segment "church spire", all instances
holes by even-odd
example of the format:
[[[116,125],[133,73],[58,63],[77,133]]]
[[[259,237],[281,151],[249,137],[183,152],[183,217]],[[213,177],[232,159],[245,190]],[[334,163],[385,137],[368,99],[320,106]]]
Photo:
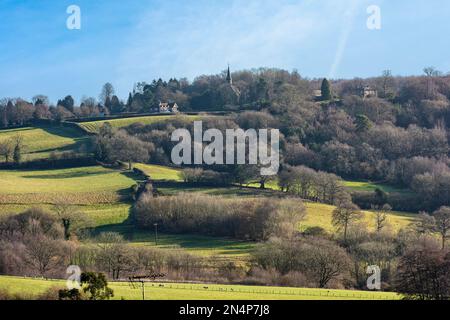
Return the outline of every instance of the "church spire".
[[[227,74],[227,78],[226,79],[229,84],[232,85],[232,79],[230,69],[230,65],[228,64]]]

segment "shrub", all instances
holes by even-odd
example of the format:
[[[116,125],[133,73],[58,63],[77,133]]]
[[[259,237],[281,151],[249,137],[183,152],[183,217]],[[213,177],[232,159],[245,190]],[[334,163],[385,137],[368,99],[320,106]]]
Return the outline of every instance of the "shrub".
[[[273,235],[278,235],[284,237],[294,235],[299,222],[305,216],[305,210],[300,200],[291,200],[233,199],[196,194],[182,194],[170,197],[159,197],[155,198],[149,194],[143,194],[136,205],[135,210],[135,216],[138,226],[153,229],[156,222],[162,230],[167,232],[184,233],[197,233],[216,236],[226,236],[239,239],[258,240],[266,240]]]
[[[275,270],[282,275],[287,275],[293,272],[298,272],[305,275],[315,286],[322,288],[326,287],[331,283],[343,279],[348,273],[350,269],[350,259],[345,250],[332,242],[315,238],[304,241],[284,241],[274,240],[261,246],[254,252],[253,257],[255,265],[265,270]]]
[[[405,294],[406,299],[419,300],[446,300],[450,299],[450,253],[445,250],[440,250],[436,248],[422,247],[418,247],[408,251],[401,259],[397,271],[397,277],[395,285],[396,291]]]

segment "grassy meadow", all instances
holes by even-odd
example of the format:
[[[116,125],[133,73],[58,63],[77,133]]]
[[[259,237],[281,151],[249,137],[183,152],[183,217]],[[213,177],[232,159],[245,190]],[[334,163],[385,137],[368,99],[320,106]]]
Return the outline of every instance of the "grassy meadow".
[[[162,166],[157,165],[141,164],[134,164],[134,167],[141,170],[146,174],[154,181],[159,181],[163,180],[181,182],[183,181],[181,174],[181,170],[173,168]]]
[[[139,246],[179,251],[181,250],[194,255],[207,258],[212,257],[225,260],[232,260],[236,262],[246,261],[249,257],[249,255],[256,245],[255,243],[223,238],[191,234],[169,234],[158,232],[157,239],[155,239],[155,234],[153,230],[149,231],[136,229],[131,224],[123,223],[114,225],[106,225],[96,229],[96,233],[105,231],[116,232],[120,234],[134,246]]]
[[[193,121],[199,119],[199,116],[191,116],[169,115],[157,115],[153,116],[133,117],[127,118],[113,119],[96,121],[84,122],[78,123],[79,127],[89,133],[97,133],[102,125],[107,122],[111,124],[112,127],[116,128],[120,128],[128,126],[135,123],[140,123],[145,125],[173,120],[178,118],[191,120]]]
[[[73,205],[72,208],[77,211],[85,214],[94,227],[98,228],[102,227],[109,230],[110,226],[123,225],[128,225],[132,206],[132,203],[122,202],[116,202],[118,203],[104,204],[95,204]],[[30,206],[41,208],[51,213],[54,211],[54,204],[35,204],[31,205],[27,204],[0,204],[0,216],[2,216],[17,214],[25,211],[30,208]]]
[[[0,142],[20,136],[23,141],[23,161],[35,160],[48,158],[52,152],[76,151],[87,141],[87,137],[81,135],[76,129],[67,127],[43,127],[41,128],[29,127],[27,128],[5,130],[0,130]],[[0,161],[5,162],[4,157]]]
[[[149,282],[145,284],[145,292],[146,300],[397,300],[402,297],[394,293],[319,289],[296,288],[284,287],[250,286],[205,284],[169,283]],[[26,297],[33,298],[51,288],[64,288],[66,281],[58,280],[49,280],[4,276],[0,276],[0,290],[4,290],[12,294],[20,294]],[[109,286],[114,290],[114,300],[142,300],[142,293],[140,283],[134,287],[129,282],[111,282]]]
[[[304,230],[310,227],[320,227],[331,233],[335,231],[335,229],[332,224],[332,213],[335,207],[334,206],[318,203],[304,202],[307,212],[305,220],[301,224],[300,229]],[[417,215],[411,213],[395,212],[390,212],[387,216],[387,222],[392,231],[396,232],[403,228],[407,227],[416,220]],[[365,224],[373,231],[375,227],[375,212],[365,210],[364,209],[362,219],[359,221]]]
[[[356,181],[344,180],[342,184],[345,187],[351,192],[353,191],[368,192],[374,192],[377,188],[387,193],[406,193],[410,190],[399,188],[386,184],[367,181]],[[267,182],[265,186],[267,189],[276,190],[280,190],[280,187],[278,185],[278,181],[274,180],[270,180],[272,181]],[[246,186],[258,188],[260,185],[256,183],[251,183]]]
[[[128,201],[131,186],[135,184],[138,177],[131,173],[114,170],[99,166],[87,167],[52,170],[0,170],[0,215],[11,214],[22,212],[32,206],[52,210],[55,203],[63,202],[70,204],[79,211],[85,213],[92,221],[95,226],[112,225],[125,223],[129,217],[131,205]]]
[[[386,193],[407,193],[409,189],[404,189],[381,183],[377,183],[366,181],[344,181],[344,186],[353,191],[373,192],[377,189],[379,189],[385,192]]]
[[[82,167],[65,169],[47,170],[2,170],[0,177],[0,194],[44,194],[51,193],[55,194],[68,193],[118,192],[131,186],[135,181],[132,177],[132,173],[119,171],[98,166]]]

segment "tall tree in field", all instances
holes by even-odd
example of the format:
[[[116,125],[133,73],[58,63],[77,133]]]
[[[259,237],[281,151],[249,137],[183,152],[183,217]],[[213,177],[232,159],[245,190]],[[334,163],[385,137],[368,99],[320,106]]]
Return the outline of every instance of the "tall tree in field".
[[[358,220],[363,216],[358,206],[349,201],[344,201],[346,202],[339,203],[335,210],[333,211],[332,216],[332,224],[336,227],[338,231],[343,231],[344,239],[345,243],[347,241],[348,227],[354,222]]]
[[[321,94],[322,100],[326,101],[332,99],[332,95],[330,82],[325,78],[324,78],[322,82],[321,89]]]
[[[111,112],[112,108],[112,104],[111,99],[110,97],[107,97],[104,103],[104,106],[107,111],[107,112]]]
[[[130,111],[132,106],[133,101],[133,97],[131,93],[129,93],[129,94],[126,105],[127,111]]]
[[[129,135],[124,131],[119,131],[114,134],[110,141],[111,145],[110,149],[110,153],[107,158],[111,161],[123,161],[128,163],[128,169],[131,170],[133,162],[144,162],[148,161],[150,157],[150,153],[154,148],[153,144],[144,142],[135,137]]]
[[[64,229],[64,236],[66,240],[70,240],[73,235],[77,232],[91,225],[85,214],[80,212],[75,209],[65,201],[58,201],[54,206],[54,211],[56,212],[59,219]]]
[[[112,84],[108,82],[109,83],[104,84],[102,88],[102,90],[99,97],[101,103],[106,104],[104,103],[108,100],[106,99],[111,99],[115,92],[114,88]]]
[[[110,109],[112,113],[118,113],[122,112],[124,108],[123,104],[116,95],[113,95],[111,99],[111,104]]]
[[[74,105],[75,103],[73,98],[71,95],[67,95],[63,100],[58,100],[57,105],[57,106],[61,106],[68,110],[69,111],[73,113],[74,111]]]
[[[434,212],[433,216],[435,220],[435,227],[436,231],[440,234],[442,241],[442,249],[445,249],[446,240],[450,235],[450,207],[441,207],[440,209],[435,212]]]
[[[48,96],[42,95],[37,95],[32,98],[33,103],[35,106],[42,105],[46,105],[46,106],[50,105],[49,99]]]
[[[377,206],[373,206],[372,208],[375,212],[375,223],[376,231],[377,233],[381,232],[384,227],[386,226],[387,222],[387,215],[392,209],[391,205],[386,204],[381,207]]]
[[[14,163],[18,164],[21,162],[22,158],[23,140],[23,138],[19,135],[17,135],[14,139],[14,140],[13,159]]]
[[[2,156],[5,158],[5,162],[8,163],[13,152],[14,146],[13,141],[9,139],[9,140],[0,141],[0,156]]]

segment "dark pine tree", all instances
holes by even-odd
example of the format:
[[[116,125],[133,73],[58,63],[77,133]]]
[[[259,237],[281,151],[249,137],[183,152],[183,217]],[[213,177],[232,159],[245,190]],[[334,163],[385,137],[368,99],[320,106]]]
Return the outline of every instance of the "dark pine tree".
[[[322,100],[326,101],[332,99],[331,87],[329,82],[325,77],[322,82],[321,88],[321,92]]]

